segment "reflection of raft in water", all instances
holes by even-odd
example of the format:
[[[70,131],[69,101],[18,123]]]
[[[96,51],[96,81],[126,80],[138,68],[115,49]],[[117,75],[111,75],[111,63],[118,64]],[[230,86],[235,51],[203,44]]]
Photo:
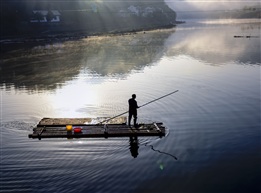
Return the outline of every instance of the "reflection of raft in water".
[[[39,138],[37,139],[46,138],[95,138],[102,137],[106,138],[111,137],[127,137],[150,136],[158,136],[160,137],[165,136],[165,128],[162,123],[156,123],[140,124],[138,128],[130,128],[126,123],[127,117],[119,117],[109,121],[105,124],[98,124],[102,122],[107,118],[90,119],[92,118],[45,118],[41,120],[37,126],[33,129],[33,133],[29,134],[29,138]]]

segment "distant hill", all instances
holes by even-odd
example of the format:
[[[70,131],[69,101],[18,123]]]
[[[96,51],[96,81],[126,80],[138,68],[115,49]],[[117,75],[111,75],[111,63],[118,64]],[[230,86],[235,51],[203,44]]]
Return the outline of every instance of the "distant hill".
[[[240,9],[234,9],[223,10],[197,11],[187,11],[181,12],[183,11],[177,12],[178,18],[183,20],[184,19],[221,19],[232,18],[236,19],[245,18],[261,18],[261,9],[260,5],[256,5],[258,6],[245,6],[244,8]]]
[[[1,0],[1,29],[1,35],[7,36],[8,35],[41,34],[48,34],[84,31],[90,34],[95,33],[120,32],[160,28],[174,25],[176,21],[176,13],[167,6],[163,0],[159,0],[153,1],[149,0],[137,1],[127,1],[123,0],[113,1],[105,1],[100,0],[94,1],[86,1],[86,2],[78,0],[71,1],[67,0],[58,0],[54,1],[50,0],[41,1],[35,0]]]

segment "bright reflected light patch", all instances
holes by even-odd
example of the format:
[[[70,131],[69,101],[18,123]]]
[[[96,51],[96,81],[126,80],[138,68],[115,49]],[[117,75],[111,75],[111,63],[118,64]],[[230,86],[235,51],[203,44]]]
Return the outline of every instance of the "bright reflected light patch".
[[[56,94],[52,96],[51,97],[51,102],[53,106],[54,109],[59,109],[57,110],[62,111],[60,116],[67,117],[73,117],[80,116],[78,110],[87,105],[97,105],[98,101],[98,96],[94,89],[91,89],[89,85],[85,83],[81,82],[82,83],[67,85],[58,90]]]

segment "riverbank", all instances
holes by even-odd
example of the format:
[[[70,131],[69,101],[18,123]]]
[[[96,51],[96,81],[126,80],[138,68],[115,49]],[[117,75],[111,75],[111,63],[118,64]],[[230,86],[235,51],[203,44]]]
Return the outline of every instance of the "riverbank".
[[[155,27],[131,30],[118,30],[107,32],[89,32],[85,30],[74,31],[63,33],[62,32],[58,33],[53,32],[53,33],[30,34],[18,35],[16,35],[1,37],[0,41],[1,51],[1,55],[12,50],[27,47],[31,47],[37,45],[58,43],[68,41],[76,41],[81,39],[94,37],[99,36],[110,36],[127,35],[131,35],[139,33],[147,33],[151,31],[157,30],[161,30],[170,29],[176,27],[176,25],[184,23],[186,23],[182,21],[178,21],[174,24],[165,25],[160,27]]]
[[[67,33],[61,32],[58,33],[54,32],[50,33],[32,34],[16,35],[1,37],[0,42],[1,50],[1,54],[12,50],[12,49],[20,47],[20,45],[24,46],[24,44],[29,45],[27,46],[38,44],[54,43],[59,42],[70,41],[74,41],[86,38],[98,36],[108,36],[129,35],[139,33],[145,33],[149,31],[165,29],[170,29],[176,27],[177,24],[180,24],[184,22],[178,22],[174,24],[165,25],[160,27],[154,27],[142,29],[124,30],[118,30],[106,32],[91,32],[91,33],[85,30],[74,31],[66,32]]]

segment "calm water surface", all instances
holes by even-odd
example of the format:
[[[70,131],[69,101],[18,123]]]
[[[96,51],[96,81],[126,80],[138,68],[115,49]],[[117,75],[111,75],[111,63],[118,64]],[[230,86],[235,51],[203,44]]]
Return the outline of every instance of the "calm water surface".
[[[122,36],[89,38],[80,40],[37,45],[31,48],[15,49],[3,55],[0,65],[1,117],[1,164],[0,192],[55,192],[59,193],[112,192],[143,193],[147,192],[182,193],[210,193],[215,192],[219,193],[260,192],[260,165],[261,161],[260,122],[260,37],[250,38],[234,38],[234,35],[243,36],[259,36],[261,24],[257,22],[241,20],[226,21],[190,21],[171,30],[165,30]],[[139,106],[140,105],[178,89],[178,92],[138,110],[138,122],[161,121],[168,129],[167,137],[161,138],[139,137],[139,154],[137,158],[132,157],[128,138],[93,139],[44,139],[40,141],[28,138],[28,134],[32,132],[32,128],[44,117],[95,117],[114,116],[127,110],[127,101],[135,92]]]

